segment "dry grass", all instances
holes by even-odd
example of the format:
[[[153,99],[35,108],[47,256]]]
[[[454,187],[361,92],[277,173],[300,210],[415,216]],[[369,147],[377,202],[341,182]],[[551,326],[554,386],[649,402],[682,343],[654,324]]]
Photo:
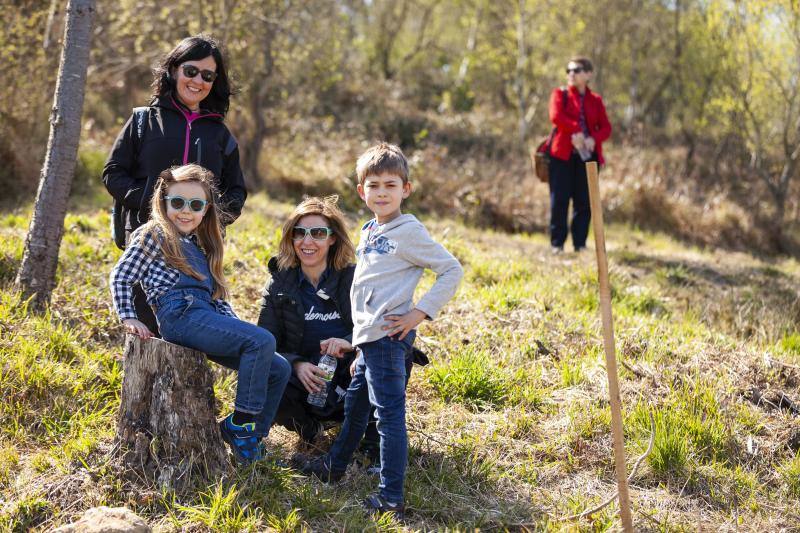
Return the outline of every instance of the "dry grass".
[[[459,257],[467,271],[463,287],[439,319],[421,328],[419,342],[434,364],[414,370],[409,387],[410,460],[407,483],[410,529],[608,530],[617,527],[614,504],[586,520],[563,521],[602,501],[615,490],[593,254],[550,256],[544,235],[513,235],[471,228],[453,220],[425,218],[431,232]],[[704,530],[788,530],[798,527],[800,425],[787,400],[800,402],[800,343],[796,342],[800,267],[794,260],[763,261],[750,255],[685,247],[662,235],[614,225],[608,235],[619,356],[626,366],[621,371],[629,464],[644,450],[650,437],[648,412],[653,412],[658,426],[654,448],[631,485],[637,529],[659,531]],[[9,401],[0,426],[0,528],[45,530],[70,520],[94,504],[127,505],[164,530],[359,529],[390,529],[398,524],[371,521],[358,509],[358,499],[374,488],[378,481],[354,466],[342,486],[328,487],[267,463],[245,469],[207,489],[185,494],[164,494],[142,482],[133,482],[110,461],[122,334],[108,307],[105,276],[119,253],[108,243],[106,215],[89,210],[71,215],[61,257],[60,280],[49,317],[37,318],[22,312],[9,283],[19,260],[27,210],[0,216],[0,394]],[[279,222],[292,206],[255,196],[229,234],[229,264],[235,308],[248,320],[256,319],[258,293],[266,279],[266,258],[275,250]],[[295,436],[277,428],[269,440],[287,456],[296,446]],[[220,370],[217,389],[223,405],[232,401],[233,379]],[[20,359],[32,345],[40,348],[39,356]]]

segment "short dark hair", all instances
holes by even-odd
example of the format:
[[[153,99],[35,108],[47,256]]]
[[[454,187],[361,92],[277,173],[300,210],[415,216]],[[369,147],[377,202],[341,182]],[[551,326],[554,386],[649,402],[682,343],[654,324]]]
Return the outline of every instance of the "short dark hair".
[[[153,90],[153,98],[174,96],[176,88],[175,73],[178,66],[187,61],[200,60],[210,56],[215,59],[217,76],[213,83],[210,93],[201,103],[202,108],[225,115],[229,109],[230,97],[234,93],[227,72],[221,46],[217,40],[207,35],[201,34],[188,37],[179,42],[170,52],[165,55],[153,69],[154,79],[151,86]]]
[[[576,63],[580,64],[584,71],[589,72],[593,72],[593,65],[590,59],[584,56],[575,56],[570,58],[569,62]]]
[[[356,172],[359,184],[363,184],[367,177],[385,173],[394,174],[400,177],[404,184],[408,182],[409,174],[409,166],[406,158],[399,146],[384,142],[382,142],[367,149],[358,159],[356,167]]]

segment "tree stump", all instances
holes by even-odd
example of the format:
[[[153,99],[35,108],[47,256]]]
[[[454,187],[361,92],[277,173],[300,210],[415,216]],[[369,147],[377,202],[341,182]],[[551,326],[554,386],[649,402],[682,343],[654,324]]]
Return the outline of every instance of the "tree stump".
[[[119,419],[116,438],[124,465],[153,480],[161,487],[179,490],[188,486],[193,478],[213,479],[229,469],[230,465],[215,417],[215,399],[213,389],[213,376],[205,355],[199,352],[158,339],[142,340],[134,335],[127,335],[124,353],[124,371]]]

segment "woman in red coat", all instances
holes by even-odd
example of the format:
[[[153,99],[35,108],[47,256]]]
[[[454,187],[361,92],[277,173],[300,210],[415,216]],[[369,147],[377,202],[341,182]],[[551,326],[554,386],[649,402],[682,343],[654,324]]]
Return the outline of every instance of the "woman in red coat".
[[[567,237],[567,219],[569,204],[572,199],[572,219],[570,229],[574,250],[579,251],[585,248],[590,220],[590,203],[585,165],[585,161],[596,161],[603,166],[602,143],[611,136],[611,127],[601,97],[589,89],[588,84],[592,76],[593,66],[590,60],[584,57],[577,57],[570,60],[567,67],[567,87],[553,89],[549,105],[550,120],[555,127],[550,146],[549,180],[551,207],[550,229],[551,245],[554,253],[561,253]]]

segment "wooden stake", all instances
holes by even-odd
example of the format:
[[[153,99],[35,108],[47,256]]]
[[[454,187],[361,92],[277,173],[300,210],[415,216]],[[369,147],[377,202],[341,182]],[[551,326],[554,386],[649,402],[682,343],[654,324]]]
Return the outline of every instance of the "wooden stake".
[[[626,476],[626,465],[623,428],[613,327],[610,286],[604,234],[602,205],[599,187],[597,162],[587,162],[586,166],[589,188],[592,221],[593,225],[598,268],[599,296],[603,330],[606,364],[612,419],[612,432],[616,474],[617,478],[620,515],[624,531],[633,532],[629,493]]]

